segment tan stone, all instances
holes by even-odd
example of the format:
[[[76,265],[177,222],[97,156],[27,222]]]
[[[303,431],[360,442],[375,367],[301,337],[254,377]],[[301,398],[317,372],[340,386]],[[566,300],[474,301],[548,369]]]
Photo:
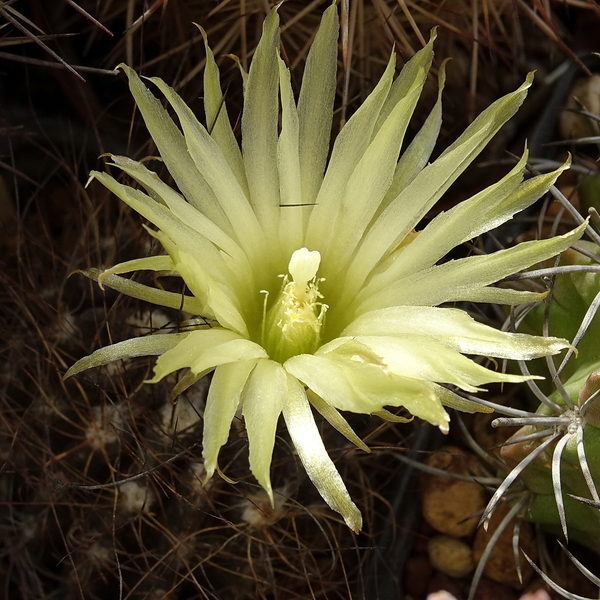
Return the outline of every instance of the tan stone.
[[[469,574],[474,568],[474,564],[471,547],[463,541],[446,535],[440,535],[431,538],[428,544],[428,552],[429,558],[433,567],[454,578],[460,578]]]
[[[595,74],[590,77],[585,78],[576,82],[570,93],[566,104],[567,108],[576,110],[584,108],[591,113],[596,115],[600,114],[600,75]],[[561,112],[559,123],[560,132],[563,139],[574,139],[598,135],[598,123],[582,115],[566,110]]]
[[[437,531],[458,538],[471,535],[477,527],[480,512],[486,506],[486,499],[483,487],[478,483],[453,479],[449,477],[431,475],[424,472],[421,478],[421,493],[423,518]],[[425,464],[448,472],[463,475],[482,474],[477,458],[457,448],[450,446],[446,446],[426,459]]]

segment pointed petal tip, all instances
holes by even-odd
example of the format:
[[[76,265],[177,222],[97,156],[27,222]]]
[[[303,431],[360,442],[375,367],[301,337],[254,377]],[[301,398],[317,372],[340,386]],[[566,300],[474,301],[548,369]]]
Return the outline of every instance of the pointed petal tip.
[[[195,22],[192,22],[193,25],[197,27],[201,34],[203,38],[205,43],[207,43],[207,36],[206,32],[203,27],[199,24]]]
[[[360,511],[353,503],[351,509],[347,513],[342,515],[346,524],[355,534],[359,534],[362,529],[363,522],[362,516]]]
[[[96,174],[99,173],[95,171],[91,171],[88,177],[88,179],[84,187],[85,187],[86,190],[91,183],[96,177]]]
[[[76,372],[75,368],[74,368],[77,363],[76,363],[70,367],[63,376],[62,375],[61,381],[65,381],[69,378],[73,376]]]
[[[524,82],[517,91],[522,91],[528,89],[532,85],[535,75],[536,71],[534,70],[529,72],[528,73]]]
[[[450,429],[450,416],[447,411],[444,410],[443,418],[437,422],[432,424],[436,425],[439,429],[442,434],[447,435]]]

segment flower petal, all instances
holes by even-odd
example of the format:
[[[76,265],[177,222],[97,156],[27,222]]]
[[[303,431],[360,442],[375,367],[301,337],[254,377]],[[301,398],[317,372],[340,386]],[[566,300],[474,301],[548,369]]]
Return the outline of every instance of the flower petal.
[[[103,283],[106,278],[111,275],[127,273],[139,270],[166,271],[170,271],[174,270],[174,265],[169,255],[159,255],[130,260],[116,265],[103,271],[97,278],[100,288],[103,289]]]
[[[353,430],[348,423],[336,408],[326,402],[311,389],[306,390],[307,397],[312,406],[340,433],[359,448],[365,452],[370,453],[370,449],[358,435]]]
[[[260,251],[264,246],[264,236],[256,215],[221,150],[179,95],[160,78],[149,78],[165,96],[178,116],[184,134],[187,150],[193,161],[195,169],[199,171],[210,186],[228,220],[239,243],[250,259],[263,255]]]
[[[446,430],[449,419],[438,398],[429,384],[421,380],[399,376],[383,371],[380,365],[363,363],[355,361],[333,352],[324,355],[300,355],[290,358],[284,365],[285,369],[305,384],[328,403],[339,409],[358,413],[369,414],[379,412],[384,406],[404,406],[412,414]]]
[[[117,67],[122,69],[128,77],[130,90],[139,108],[147,128],[177,186],[188,201],[225,231],[230,231],[228,222],[210,187],[198,170],[187,151],[186,143],[183,136],[159,101],[154,97],[142,82],[137,74],[126,65],[122,64]]]
[[[264,488],[273,504],[273,493],[270,478],[270,467],[275,439],[277,423],[288,393],[288,385],[287,376],[281,364],[270,360],[260,360],[250,376],[242,398],[242,411],[245,421],[249,444],[249,457],[250,469],[260,485]]]
[[[193,254],[181,248],[168,237],[160,232],[153,233],[169,253],[175,267],[196,299],[202,303],[201,315],[214,317],[221,325],[232,329],[245,337],[248,337],[248,329],[240,308],[239,296],[243,296],[242,291],[233,281],[229,281],[229,286],[223,285],[212,277],[205,269],[206,262],[198,260],[203,255]],[[247,302],[250,307],[251,302]]]
[[[306,385],[327,403],[341,410],[346,410],[357,413],[369,414],[374,411],[380,409],[383,405],[374,407],[364,401],[356,392],[349,381],[342,367],[327,357],[305,354],[290,357],[283,365],[286,371],[301,381]]]
[[[396,305],[417,305],[434,306],[446,302],[466,300],[465,295],[539,262],[554,256],[568,247],[581,237],[587,225],[587,220],[569,233],[549,239],[524,242],[512,248],[497,251],[491,254],[464,258],[447,262],[430,268],[397,281],[394,286],[389,286],[368,298],[371,292],[369,285],[360,293],[357,302],[365,298],[357,312],[359,314],[365,311]]]
[[[406,97],[413,86],[415,81],[421,79],[423,71],[426,75],[431,66],[434,57],[433,46],[434,42],[437,37],[437,27],[431,30],[430,38],[427,44],[413,55],[411,59],[404,65],[401,71],[394,81],[384,104],[378,116],[374,131],[373,138],[379,130],[400,101]]]
[[[217,367],[213,376],[209,390],[204,413],[203,446],[203,456],[206,475],[205,482],[211,478],[216,468],[219,450],[228,439],[231,423],[240,404],[242,392],[252,371],[255,367],[259,359],[252,359],[224,364]]]
[[[278,56],[280,87],[282,109],[281,120],[281,130],[277,150],[277,164],[279,175],[280,194],[279,233],[280,241],[285,254],[290,254],[303,245],[304,217],[309,207],[303,205],[303,200],[299,148],[299,119],[291,85],[290,73],[282,59]]]
[[[157,355],[161,355],[170,351],[185,339],[190,334],[186,333],[178,333],[180,334],[159,335],[161,334],[130,339],[101,348],[89,355],[79,360],[69,368],[63,377],[63,380],[90,368],[101,366],[117,360],[142,356]]]
[[[344,357],[357,364],[363,363],[379,365],[383,372],[389,372],[400,376],[440,383],[452,384],[470,392],[480,391],[478,386],[493,382],[521,382],[530,378],[521,376],[492,371],[478,364],[456,351],[435,340],[423,336],[413,335],[409,337],[377,336],[355,336],[351,338],[339,338],[321,347],[316,354],[328,356],[332,354]]]
[[[104,272],[98,269],[91,268],[79,272],[92,279],[98,281],[102,280],[102,286],[116,290],[128,296],[158,305],[193,314],[201,314],[203,306],[196,297],[176,293],[158,289],[138,283],[129,279],[120,277],[116,275],[109,275],[103,278]]]
[[[508,288],[490,287],[487,286],[462,292],[462,301],[503,304],[510,306],[514,306],[525,303],[531,303],[540,302],[544,300],[548,294],[548,291],[539,293],[512,289]]]
[[[331,223],[335,221],[340,208],[339,199],[345,190],[350,176],[370,144],[375,124],[392,84],[396,56],[392,55],[383,75],[375,88],[356,112],[346,123],[336,139],[323,181],[316,200],[316,205],[311,214],[306,235],[306,246],[312,249],[319,249],[329,240]]]
[[[216,141],[237,179],[240,186],[244,191],[248,190],[241,152],[237,141],[233,132],[227,112],[227,108],[221,88],[219,70],[214,58],[214,54],[208,44],[206,33],[201,27],[197,25],[202,35],[204,41],[206,54],[206,62],[203,79],[204,89],[203,95],[207,129],[212,138]]]
[[[359,317],[343,331],[342,336],[422,336],[462,353],[521,360],[528,360],[557,353],[569,346],[569,342],[563,339],[504,332],[476,321],[463,310],[448,308],[408,306],[395,306],[369,312]]]
[[[381,210],[387,206],[418,174],[428,163],[436,143],[442,123],[442,94],[445,83],[445,66],[448,59],[440,65],[438,73],[438,97],[436,103],[424,124],[406,150],[402,153],[395,171],[393,181],[382,203]]]
[[[342,515],[347,525],[357,534],[362,527],[362,518],[360,512],[351,499],[340,475],[325,448],[321,437],[316,425],[303,387],[296,378],[288,375],[288,392],[283,408],[283,414],[288,431],[304,467],[311,480],[323,498],[332,509]]]
[[[448,389],[440,385],[432,384],[431,385],[443,406],[471,414],[476,413],[491,413],[495,410],[477,402],[462,397]]]
[[[209,370],[219,365],[242,360],[267,357],[266,353],[262,347],[248,340],[242,338],[235,332],[220,328],[191,331],[177,346],[166,352],[158,359],[154,368],[154,377],[147,383],[156,383],[169,374],[183,368],[189,368],[196,374]]]
[[[253,56],[246,83],[241,124],[242,132],[242,150],[244,165],[254,211],[267,237],[277,240],[279,207],[280,203],[278,173],[275,167],[277,163],[277,137],[279,114],[278,98],[279,82],[278,50],[279,46],[279,18],[276,6],[267,16],[263,24],[262,34]]]
[[[444,151],[436,161],[424,168],[387,208],[382,213],[364,237],[355,259],[355,267],[362,275],[358,278],[364,280],[368,274],[385,255],[393,251],[411,230],[415,228],[427,212],[481,151],[500,128],[517,110],[522,103],[533,80],[533,74],[529,74],[523,84],[515,91],[498,100],[477,117],[453,145]]]
[[[309,51],[305,66],[297,108],[299,121],[299,146],[302,198],[302,204],[314,204],[322,181],[329,149],[337,73],[337,42],[339,31],[339,25],[336,6],[332,5],[323,14],[321,24]]]

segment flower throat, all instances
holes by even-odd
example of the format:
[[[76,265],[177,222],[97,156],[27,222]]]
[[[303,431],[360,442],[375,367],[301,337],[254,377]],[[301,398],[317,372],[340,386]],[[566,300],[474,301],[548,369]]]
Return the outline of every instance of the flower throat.
[[[283,285],[273,306],[265,314],[263,325],[263,345],[272,359],[282,363],[293,355],[312,353],[320,346],[320,334],[325,314],[328,306],[319,301],[323,296],[317,291],[320,280],[316,278],[321,259],[320,252],[301,248],[293,253],[288,266],[289,275],[282,275]]]

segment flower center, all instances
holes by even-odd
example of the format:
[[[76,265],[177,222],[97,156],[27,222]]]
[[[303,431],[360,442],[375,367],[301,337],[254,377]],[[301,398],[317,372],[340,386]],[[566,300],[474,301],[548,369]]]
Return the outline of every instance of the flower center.
[[[266,312],[263,330],[263,345],[272,359],[282,362],[295,355],[314,352],[320,344],[320,333],[327,305],[319,301],[322,297],[318,290],[319,281],[316,277],[321,258],[319,251],[310,251],[306,248],[301,248],[293,253],[288,266],[289,275],[281,275],[283,282],[282,288],[274,305]]]

